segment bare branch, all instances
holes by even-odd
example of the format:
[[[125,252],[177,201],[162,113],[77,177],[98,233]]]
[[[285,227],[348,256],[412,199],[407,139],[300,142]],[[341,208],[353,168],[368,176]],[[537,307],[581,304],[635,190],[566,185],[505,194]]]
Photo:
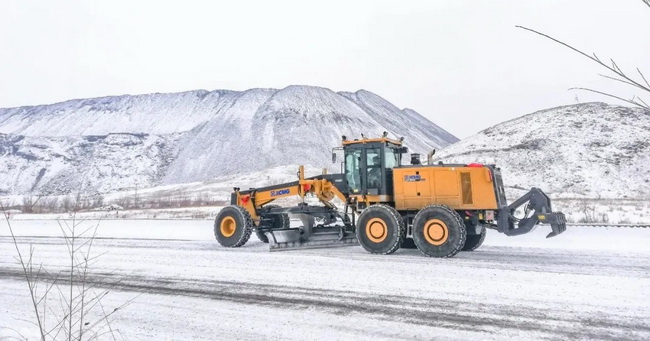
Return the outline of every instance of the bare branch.
[[[602,75],[600,76],[610,79],[632,86],[650,94],[650,84],[644,76],[642,72],[637,68],[638,73],[641,75],[642,81],[638,81],[627,75],[624,72],[613,59],[610,58],[611,66],[602,62],[595,53],[590,55],[566,43],[538,31],[525,27],[517,25],[516,27],[529,31],[553,41],[572,50],[577,53],[591,60],[600,65],[621,78],[621,79],[614,77]],[[623,99],[617,96],[589,89],[582,89],[589,91],[605,95],[611,97],[619,99],[636,106],[648,109],[648,107],[643,101],[629,100]],[[642,0],[647,4],[650,2],[650,0]]]
[[[70,298],[68,306],[68,316],[69,314],[68,321],[68,341],[72,341],[72,325],[73,303],[74,273],[75,265],[75,261],[74,257],[75,253],[75,247],[74,245],[76,236],[75,235],[75,227],[74,220],[71,234],[70,251],[69,255],[70,257],[70,271],[69,292]]]
[[[89,264],[89,260],[93,243],[97,235],[97,231],[100,224],[97,224],[94,230],[86,251],[85,256],[84,254],[85,262],[83,267],[82,284],[82,291],[83,295],[81,301],[81,311],[79,327],[79,339],[82,339],[83,333],[84,322],[84,318],[86,314],[86,311],[84,311],[86,302],[85,299],[85,295],[87,288],[86,286],[87,282],[87,277]],[[89,229],[83,232],[86,233]],[[85,242],[82,246],[87,244]]]
[[[638,67],[637,70],[641,77],[644,81],[649,88],[650,86],[650,84],[647,79],[646,79],[644,75]],[[647,0],[649,1],[650,1],[650,0]]]
[[[612,80],[616,81],[630,85],[634,85],[633,84],[623,79],[624,80],[614,77],[601,74],[598,74],[599,76]]]
[[[614,71],[620,74],[623,74],[623,71],[621,70],[613,59],[610,59],[610,60],[612,64],[613,69],[617,71]]]
[[[650,107],[649,107],[642,102],[641,103],[634,101],[634,99],[631,100],[625,99],[621,97],[607,93],[587,88],[582,88],[579,87],[575,88],[571,88],[568,90],[580,90],[587,91],[614,98],[625,102],[637,106],[647,109],[650,109]]]
[[[38,304],[39,304],[43,301],[46,305],[47,299],[47,297],[52,288],[54,287],[58,278],[58,274],[56,278],[50,283],[48,285],[46,288],[46,292],[45,293],[37,303]],[[46,307],[45,306],[43,310],[45,311]]]
[[[36,315],[37,323],[41,337],[41,340],[45,340],[44,329],[40,316],[38,307],[37,302],[33,288],[32,279],[29,275],[29,272],[27,268],[25,263],[12,227],[9,217],[9,215],[5,209],[3,204],[0,201],[0,208],[4,216],[10,232],[11,237],[20,261],[26,281],[30,290],[30,296],[32,303],[35,315]]]
[[[90,328],[96,327],[99,323],[104,322],[108,322],[108,318],[120,310],[129,305],[139,297],[143,294],[139,294],[127,301],[121,305],[115,308],[110,312],[107,315],[102,306],[102,309],[104,316],[99,320],[91,324]]]
[[[595,52],[593,53],[592,53],[594,58],[597,62],[601,63],[601,61],[597,56]]]
[[[109,320],[108,317],[110,315],[107,315],[104,307],[101,303],[101,301],[100,300],[99,304],[103,313],[106,325],[107,325],[113,339],[114,340],[116,340],[116,338]],[[113,311],[117,311],[117,307],[116,309]]]
[[[621,71],[613,60],[611,60],[613,65],[614,66],[610,66],[604,63],[594,55],[595,56],[591,56],[580,50],[576,48],[550,36],[532,29],[518,25],[514,27],[523,29],[534,33],[544,37],[564,46],[590,59],[600,65],[606,68],[612,72],[627,80],[631,82],[634,86],[646,91],[650,92],[650,88],[640,84],[627,76]]]
[[[112,287],[122,280],[103,280],[109,275],[91,276],[91,268],[104,253],[94,254],[94,240],[97,238],[99,223],[88,228],[82,225],[87,219],[77,219],[75,209],[71,220],[59,219],[57,223],[63,235],[68,253],[68,262],[65,268],[54,275],[50,273],[40,264],[36,264],[35,249],[30,243],[28,255],[23,243],[19,245],[7,212],[0,201],[0,208],[7,222],[16,251],[16,259],[22,268],[22,276],[27,282],[36,316],[35,322],[27,321],[39,327],[42,341],[53,339],[79,340],[88,339],[91,334],[97,335],[107,329],[114,339],[122,335],[111,326],[110,317],[137,298],[137,296],[111,311],[105,311],[102,300],[111,290],[94,290],[98,285]],[[95,308],[99,311],[98,320],[90,321],[90,313]],[[80,207],[77,201],[76,209]],[[29,203],[34,203],[30,198]]]
[[[4,329],[11,331],[15,333],[20,336],[20,338],[16,337],[15,338],[15,339],[20,340],[28,340],[28,338],[26,337],[17,330],[16,329],[4,327]]]

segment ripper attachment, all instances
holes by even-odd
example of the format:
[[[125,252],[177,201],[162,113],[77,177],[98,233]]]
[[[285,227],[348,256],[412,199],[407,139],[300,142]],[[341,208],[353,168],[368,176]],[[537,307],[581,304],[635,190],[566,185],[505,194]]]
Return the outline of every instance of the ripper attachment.
[[[562,233],[566,230],[566,218],[562,212],[552,212],[550,200],[548,196],[539,188],[532,188],[529,192],[509,205],[501,207],[499,210],[497,222],[497,230],[509,236],[514,236],[524,234],[532,231],[538,223],[547,224],[551,224],[552,232],[547,235],[546,238],[554,237]],[[524,209],[524,218],[519,218],[515,217],[515,211],[524,205],[526,205]]]

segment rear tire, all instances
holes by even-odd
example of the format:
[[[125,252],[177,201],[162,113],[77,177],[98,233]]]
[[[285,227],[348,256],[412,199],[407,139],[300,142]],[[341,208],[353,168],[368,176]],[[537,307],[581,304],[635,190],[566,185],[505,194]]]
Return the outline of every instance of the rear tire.
[[[483,243],[485,239],[486,235],[487,228],[484,226],[482,226],[482,232],[478,235],[468,235],[467,234],[465,243],[462,249],[462,251],[473,251],[480,247]]]
[[[413,239],[418,249],[426,256],[444,258],[452,257],[458,253],[465,244],[467,232],[463,221],[459,214],[447,206],[441,205],[431,205],[424,208],[417,213],[414,219],[413,226]]]
[[[242,207],[234,205],[231,205],[223,208],[216,217],[214,227],[215,236],[220,245],[227,247],[239,247],[243,245],[248,241],[253,230],[254,225],[251,217],[248,211]]]
[[[274,221],[272,227],[273,229],[280,228],[290,228],[290,219],[288,214],[284,213],[285,214],[273,214]],[[268,238],[265,233],[256,229],[255,233],[258,239],[264,243],[269,243]],[[282,207],[278,205],[267,205],[263,207],[267,209],[278,208]]]
[[[406,230],[402,217],[394,208],[386,205],[378,204],[366,208],[360,215],[357,221],[356,232],[357,238],[361,246],[370,253],[377,254],[390,254],[398,250],[404,239]]]

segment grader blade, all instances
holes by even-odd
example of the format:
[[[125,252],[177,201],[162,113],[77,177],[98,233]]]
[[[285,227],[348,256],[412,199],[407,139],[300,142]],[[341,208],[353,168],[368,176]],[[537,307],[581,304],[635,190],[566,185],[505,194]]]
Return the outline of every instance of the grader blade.
[[[322,228],[314,228],[309,233],[305,233],[307,229],[297,228],[293,228],[278,230],[267,231],[266,234],[269,240],[270,251],[278,251],[302,249],[352,246],[359,245],[355,234],[344,230],[343,228],[324,227]]]

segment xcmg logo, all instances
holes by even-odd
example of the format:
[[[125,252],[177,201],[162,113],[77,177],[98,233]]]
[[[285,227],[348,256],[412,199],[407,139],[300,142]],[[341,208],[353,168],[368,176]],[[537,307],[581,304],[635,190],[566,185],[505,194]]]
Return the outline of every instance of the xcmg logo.
[[[422,179],[420,175],[419,174],[417,175],[405,175],[404,177],[404,181],[407,182],[414,182],[423,181],[426,179]]]
[[[283,189],[281,190],[271,191],[271,196],[277,196],[289,194],[290,190],[288,189]]]

